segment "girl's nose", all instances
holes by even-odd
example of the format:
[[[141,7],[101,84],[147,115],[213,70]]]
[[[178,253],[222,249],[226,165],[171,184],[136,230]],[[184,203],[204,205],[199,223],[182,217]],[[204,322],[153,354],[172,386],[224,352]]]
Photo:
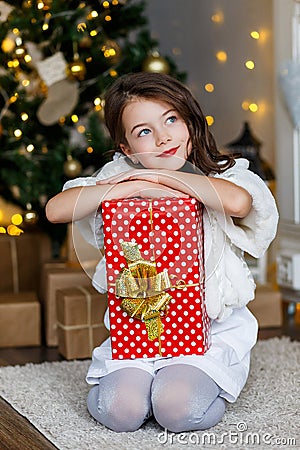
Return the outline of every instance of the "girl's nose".
[[[157,132],[156,141],[156,145],[159,146],[166,143],[171,140],[171,136],[168,134],[167,130],[159,130],[161,131]]]

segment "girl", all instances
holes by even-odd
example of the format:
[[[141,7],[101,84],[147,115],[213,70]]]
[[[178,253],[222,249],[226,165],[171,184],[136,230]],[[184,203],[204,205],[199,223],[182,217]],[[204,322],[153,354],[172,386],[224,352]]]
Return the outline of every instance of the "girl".
[[[275,202],[264,182],[256,175],[248,170],[248,162],[243,159],[234,160],[231,156],[220,154],[199,105],[187,88],[170,76],[152,73],[138,73],[120,77],[107,92],[105,107],[106,124],[117,149],[114,160],[105,165],[94,177],[81,178],[67,182],[62,192],[48,202],[46,209],[47,216],[51,222],[77,222],[87,240],[99,248],[104,244],[101,230],[101,217],[95,213],[103,200],[110,199],[140,197],[193,196],[205,205],[204,218],[206,289],[206,308],[211,321],[211,346],[204,356],[183,356],[179,357],[126,360],[112,360],[110,343],[109,339],[93,351],[92,362],[87,375],[87,382],[93,385],[89,393],[87,402],[90,413],[97,421],[118,432],[136,430],[152,415],[161,426],[173,432],[207,429],[218,423],[224,414],[226,401],[235,402],[248,377],[251,349],[257,340],[257,322],[245,305],[254,298],[255,284],[243,257],[244,250],[255,257],[261,257],[275,236],[278,218]],[[98,265],[93,280],[94,285],[101,293],[106,291],[105,262],[103,258]]]

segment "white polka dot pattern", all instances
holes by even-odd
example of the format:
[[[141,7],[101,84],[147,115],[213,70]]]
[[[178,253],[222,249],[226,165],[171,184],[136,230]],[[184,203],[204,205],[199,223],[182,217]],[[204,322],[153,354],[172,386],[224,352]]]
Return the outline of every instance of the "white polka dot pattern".
[[[169,199],[128,199],[112,201],[107,201],[102,204],[102,213],[104,225],[104,237],[108,282],[111,286],[108,291],[108,300],[110,315],[112,350],[114,359],[150,358],[158,355],[159,345],[158,340],[150,341],[144,324],[139,320],[129,317],[120,307],[120,299],[115,297],[112,285],[121,269],[127,266],[120,244],[124,240],[138,243],[142,257],[147,260],[156,260],[157,271],[168,270],[173,285],[180,281],[187,284],[197,284],[183,289],[172,288],[169,292],[172,297],[167,314],[162,319],[164,330],[161,336],[161,348],[162,356],[166,357],[197,354],[204,354],[210,346],[210,321],[207,315],[204,302],[204,275],[202,205],[194,199]],[[151,214],[152,209],[152,224],[150,219]]]

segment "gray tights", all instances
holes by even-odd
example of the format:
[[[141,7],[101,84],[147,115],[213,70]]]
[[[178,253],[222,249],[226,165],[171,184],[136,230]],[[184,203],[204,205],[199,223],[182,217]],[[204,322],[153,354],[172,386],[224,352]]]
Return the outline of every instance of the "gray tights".
[[[99,379],[99,384],[90,389],[87,401],[88,410],[93,417],[102,424],[117,432],[128,431],[136,431],[152,414],[161,426],[173,432],[178,432],[207,429],[217,424],[221,419],[225,411],[225,400],[219,396],[220,388],[211,378],[198,368],[183,364],[177,364],[165,367],[159,370],[154,378],[150,373],[138,368],[125,368],[117,370]]]

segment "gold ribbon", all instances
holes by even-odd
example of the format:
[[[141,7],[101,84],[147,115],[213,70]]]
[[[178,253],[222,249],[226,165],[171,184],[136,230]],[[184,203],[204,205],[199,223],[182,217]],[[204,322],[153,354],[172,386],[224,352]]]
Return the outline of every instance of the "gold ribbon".
[[[123,268],[116,280],[115,289],[115,295],[123,298],[120,306],[128,315],[144,322],[145,324],[149,340],[159,339],[159,353],[161,356],[161,342],[160,338],[163,331],[163,325],[161,319],[167,312],[167,307],[172,297],[164,291],[172,287],[167,270],[163,270],[163,272],[157,273],[156,262],[144,260],[141,255],[137,244],[132,242],[121,242],[121,246],[129,268]]]

